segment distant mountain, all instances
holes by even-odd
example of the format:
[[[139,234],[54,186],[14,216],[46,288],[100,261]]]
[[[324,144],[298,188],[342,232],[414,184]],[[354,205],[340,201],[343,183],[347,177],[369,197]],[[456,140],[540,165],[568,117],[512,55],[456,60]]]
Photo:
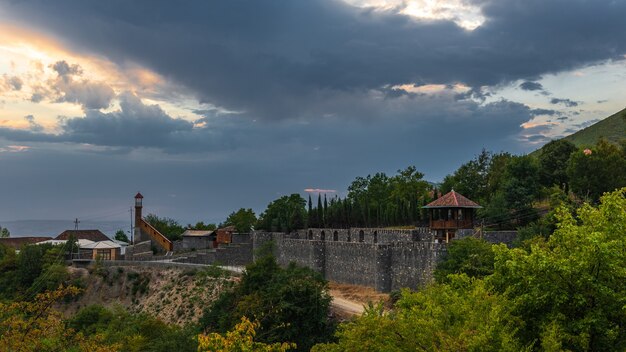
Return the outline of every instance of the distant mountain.
[[[21,220],[17,221],[0,221],[0,226],[8,228],[12,237],[40,236],[55,237],[66,230],[75,228],[73,220]],[[116,231],[120,229],[127,231],[131,230],[129,221],[81,221],[79,224],[79,229],[97,229],[112,238]]]
[[[596,144],[599,139],[603,137],[609,141],[617,144],[621,139],[626,139],[626,109],[623,110],[573,134],[562,138],[571,142],[579,147],[584,146],[588,146]]]

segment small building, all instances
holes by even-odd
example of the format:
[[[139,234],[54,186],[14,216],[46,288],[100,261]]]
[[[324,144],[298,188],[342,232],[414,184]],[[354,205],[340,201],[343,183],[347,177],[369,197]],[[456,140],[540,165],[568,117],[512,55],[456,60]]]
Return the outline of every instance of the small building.
[[[71,237],[77,240],[85,239],[96,242],[101,241],[107,241],[111,239],[99,230],[66,230],[58,235],[54,240],[67,240]]]
[[[191,230],[187,229],[182,235],[182,246],[183,250],[202,249],[214,248],[217,235],[215,230]]]
[[[233,226],[226,226],[228,227],[221,228],[216,230],[216,238],[218,245],[221,244],[228,244],[232,243],[232,235],[236,232],[236,228]]]
[[[118,244],[110,240],[106,241],[101,241],[81,246],[80,249],[81,258],[86,259],[90,259],[97,260],[95,259],[108,260],[121,260],[121,246]]]
[[[460,229],[472,229],[474,225],[475,213],[475,209],[483,208],[473,201],[452,190],[452,191],[444,195],[422,208],[429,209],[429,227],[436,232],[436,240],[440,242],[447,242],[455,237],[456,231]]]

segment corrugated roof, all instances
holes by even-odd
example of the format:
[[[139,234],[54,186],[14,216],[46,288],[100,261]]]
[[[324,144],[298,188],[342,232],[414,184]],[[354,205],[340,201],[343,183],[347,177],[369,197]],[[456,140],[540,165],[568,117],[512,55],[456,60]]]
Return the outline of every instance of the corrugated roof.
[[[453,190],[452,191],[432,202],[422,208],[483,208],[473,201],[458,193]]]
[[[117,248],[121,248],[121,246],[113,241],[108,240],[106,241],[102,241],[96,242],[83,246],[79,247],[82,249],[106,249]]]
[[[111,239],[108,237],[99,230],[66,230],[55,238],[57,240],[67,240],[73,235],[77,239],[87,239],[93,241],[106,241]]]
[[[51,239],[49,240],[36,243],[39,244],[44,244],[49,243],[53,245],[61,245],[65,244],[68,240],[61,240]],[[78,243],[78,247],[81,248],[86,245],[88,245],[93,243],[95,242],[87,239],[79,239],[77,241]]]
[[[207,236],[211,235],[214,231],[215,230],[187,230],[181,234],[183,235],[181,236],[194,236],[198,237]]]

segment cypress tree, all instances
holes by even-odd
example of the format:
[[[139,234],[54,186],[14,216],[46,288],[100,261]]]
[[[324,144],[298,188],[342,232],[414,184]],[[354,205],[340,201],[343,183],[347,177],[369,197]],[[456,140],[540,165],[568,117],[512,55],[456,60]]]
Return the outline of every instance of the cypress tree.
[[[316,217],[317,223],[317,227],[322,227],[324,213],[323,215],[323,209],[321,199],[321,193],[318,193],[317,210],[316,215],[318,216]]]
[[[307,225],[308,227],[312,227],[314,220],[313,221],[312,203],[311,196],[309,192],[308,199],[308,204]]]
[[[329,217],[328,210],[328,206],[326,194],[324,196],[324,202],[323,219],[324,227],[328,227],[327,224],[329,219],[327,218]]]

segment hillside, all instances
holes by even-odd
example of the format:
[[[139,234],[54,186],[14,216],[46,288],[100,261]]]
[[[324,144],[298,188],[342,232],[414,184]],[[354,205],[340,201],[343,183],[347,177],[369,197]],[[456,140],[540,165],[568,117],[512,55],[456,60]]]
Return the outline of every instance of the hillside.
[[[138,266],[112,266],[90,270],[70,267],[70,272],[74,278],[80,278],[85,290],[76,301],[57,307],[69,317],[84,306],[96,304],[112,307],[119,305],[135,313],[147,313],[167,322],[181,325],[191,322],[196,322],[202,314],[203,309],[216,299],[222,291],[232,286],[239,279],[226,272],[215,268],[208,268],[203,270],[192,268],[153,268]]]
[[[594,145],[599,139],[603,137],[612,142],[617,143],[622,139],[626,138],[626,109],[625,109],[594,124],[571,135],[562,138],[571,142],[578,146],[585,146]]]

